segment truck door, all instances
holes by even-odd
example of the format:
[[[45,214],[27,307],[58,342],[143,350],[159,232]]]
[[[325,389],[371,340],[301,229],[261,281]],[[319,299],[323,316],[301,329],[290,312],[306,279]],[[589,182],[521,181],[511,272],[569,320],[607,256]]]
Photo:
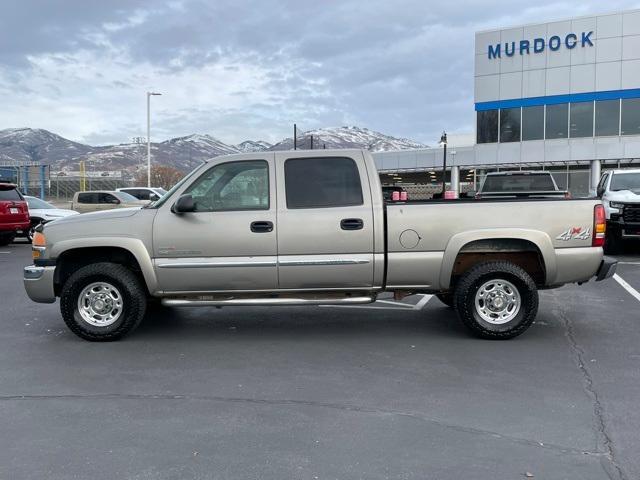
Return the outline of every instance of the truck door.
[[[373,285],[373,248],[374,232],[372,202],[363,156],[325,155],[306,152],[298,155],[294,152],[277,153],[278,183],[278,264],[279,287],[283,289],[368,288]]]
[[[277,288],[277,276],[276,209],[274,153],[252,155],[248,160],[236,160],[215,164],[205,171],[186,188],[183,194],[191,194],[195,203],[195,211],[181,214],[171,213],[171,203],[163,204],[155,218],[153,229],[154,262],[160,289],[169,292],[201,292],[241,290],[273,290]]]

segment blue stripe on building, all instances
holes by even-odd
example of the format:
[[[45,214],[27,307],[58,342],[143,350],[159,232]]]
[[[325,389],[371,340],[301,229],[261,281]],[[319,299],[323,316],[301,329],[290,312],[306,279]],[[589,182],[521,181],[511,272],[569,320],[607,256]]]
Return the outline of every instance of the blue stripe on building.
[[[510,108],[526,107],[548,105],[571,103],[585,102],[597,100],[610,100],[632,98],[640,98],[640,89],[635,89],[604,91],[568,94],[527,98],[517,99],[513,99],[475,103],[475,111],[481,111]]]

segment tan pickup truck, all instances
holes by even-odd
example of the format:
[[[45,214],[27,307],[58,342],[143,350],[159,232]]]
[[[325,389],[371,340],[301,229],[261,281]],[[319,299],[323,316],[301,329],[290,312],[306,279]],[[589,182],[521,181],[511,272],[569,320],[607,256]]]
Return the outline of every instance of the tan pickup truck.
[[[147,204],[150,202],[140,200],[133,196],[125,192],[99,190],[99,191],[76,192],[72,200],[70,209],[80,213],[84,213],[121,208],[139,207]]]
[[[144,208],[121,209],[60,219],[42,227],[33,240],[34,265],[24,268],[24,287],[33,301],[51,303],[59,296],[62,316],[70,329],[84,339],[96,341],[117,339],[132,331],[143,318],[148,300],[156,300],[167,306],[192,306],[362,304],[373,302],[380,292],[393,292],[397,298],[418,293],[433,293],[453,308],[471,332],[483,338],[506,339],[523,333],[534,321],[538,306],[538,290],[613,276],[615,261],[603,256],[605,218],[602,203],[594,199],[468,199],[384,204],[378,173],[370,153],[359,150],[262,152],[217,157],[195,169],[158,201]]]

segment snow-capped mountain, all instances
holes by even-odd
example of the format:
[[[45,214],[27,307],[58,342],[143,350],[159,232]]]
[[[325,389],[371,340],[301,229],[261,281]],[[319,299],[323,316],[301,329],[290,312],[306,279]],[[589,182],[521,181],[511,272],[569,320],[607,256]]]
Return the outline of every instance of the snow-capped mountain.
[[[52,171],[77,171],[80,160],[85,162],[87,170],[96,171],[119,171],[124,170],[132,172],[146,165],[146,144],[131,143],[107,146],[91,146],[71,141],[43,129],[13,128],[0,131],[0,164],[36,162],[51,165]],[[293,149],[293,139],[288,138],[274,145],[264,141],[247,140],[237,145],[229,145],[210,135],[194,134],[151,144],[153,162],[157,164],[171,166],[182,171],[189,171],[202,162],[217,156],[231,153],[282,150]],[[405,139],[397,138],[363,128],[355,127],[339,127],[313,130],[298,134],[298,149],[309,149],[312,134],[315,148],[363,148],[373,151],[424,148],[425,145]]]
[[[260,140],[256,141],[248,140],[234,146],[241,152],[247,152],[245,153],[253,152],[258,152],[267,150],[273,145],[265,141]]]
[[[311,137],[313,137],[313,148],[362,148],[373,152],[393,150],[400,150],[426,148],[426,145],[403,138],[397,138],[364,128],[353,126],[322,128],[298,133],[297,148],[302,149],[311,149]],[[293,138],[287,138],[272,146],[269,150],[288,150],[293,149]]]
[[[50,158],[56,160],[60,158],[76,158],[89,152],[92,147],[68,140],[58,135],[43,129],[19,128],[12,128],[0,130],[0,162],[18,163],[46,161]]]

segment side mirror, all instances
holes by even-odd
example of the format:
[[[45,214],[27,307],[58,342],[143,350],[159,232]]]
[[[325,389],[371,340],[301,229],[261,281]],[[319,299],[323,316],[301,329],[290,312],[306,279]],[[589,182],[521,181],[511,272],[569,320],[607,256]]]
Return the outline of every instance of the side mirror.
[[[186,213],[195,211],[195,203],[191,194],[186,194],[179,197],[172,207],[172,212],[178,214]]]
[[[153,193],[152,193],[149,195],[149,199],[152,201],[156,201],[160,198],[157,194]]]

